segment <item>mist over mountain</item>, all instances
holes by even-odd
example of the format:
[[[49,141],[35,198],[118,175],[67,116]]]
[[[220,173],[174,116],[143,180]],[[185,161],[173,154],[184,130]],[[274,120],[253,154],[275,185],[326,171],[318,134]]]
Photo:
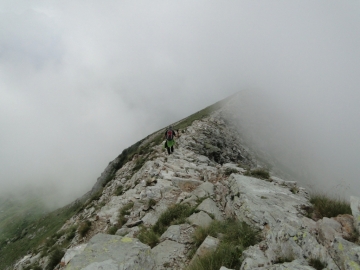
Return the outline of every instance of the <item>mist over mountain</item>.
[[[275,169],[282,171],[295,180],[313,190],[321,191],[334,196],[347,197],[351,195],[360,196],[360,185],[358,179],[360,172],[357,162],[360,158],[360,139],[357,135],[360,131],[359,126],[355,124],[358,114],[353,114],[354,109],[349,103],[349,107],[345,107],[335,102],[317,102],[313,100],[298,102],[294,99],[289,99],[287,95],[282,96],[263,91],[251,91],[243,91],[234,97],[236,104],[231,117],[238,120],[239,130],[248,146],[255,151]],[[299,94],[298,98],[306,98]]]

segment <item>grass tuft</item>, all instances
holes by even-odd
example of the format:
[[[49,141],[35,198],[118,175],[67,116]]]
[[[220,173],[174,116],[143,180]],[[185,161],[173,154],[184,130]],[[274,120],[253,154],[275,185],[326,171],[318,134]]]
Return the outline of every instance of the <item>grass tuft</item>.
[[[186,204],[175,204],[177,205],[170,206],[160,217],[156,223],[153,227],[153,231],[156,233],[160,234],[160,235],[166,231],[166,230],[170,225],[181,224],[186,222],[186,218],[193,214],[195,210],[195,207],[192,207]]]
[[[344,200],[339,198],[335,199],[328,196],[324,194],[318,193],[314,193],[310,195],[310,201],[313,205],[313,208],[308,210],[309,217],[313,218],[315,221],[324,217],[329,217],[327,218],[335,217],[341,214],[352,214],[351,210],[350,205],[347,201]]]
[[[144,227],[142,227],[138,236],[137,236],[140,241],[147,244],[148,245],[152,248],[158,244],[159,242],[159,235],[152,230],[153,229],[148,229]]]
[[[270,179],[270,175],[268,170],[262,168],[258,168],[260,169],[248,170],[245,174],[246,176],[250,176],[261,179],[266,179],[264,180]]]

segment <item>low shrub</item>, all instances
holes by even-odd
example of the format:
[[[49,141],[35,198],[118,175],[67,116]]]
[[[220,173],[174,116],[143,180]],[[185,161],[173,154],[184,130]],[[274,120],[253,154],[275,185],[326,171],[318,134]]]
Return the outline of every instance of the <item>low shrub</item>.
[[[119,185],[114,193],[115,197],[116,196],[122,195],[123,191],[123,186],[121,185]]]
[[[109,228],[107,232],[108,234],[113,235],[116,233],[119,228],[117,226],[113,226]]]
[[[324,194],[318,193],[314,193],[310,195],[310,201],[313,205],[313,208],[309,209],[308,213],[310,217],[316,220],[320,219],[324,217],[329,217],[327,218],[335,217],[341,214],[352,214],[351,210],[350,205],[348,202],[344,200],[339,198],[335,199],[328,196]]]
[[[72,226],[68,231],[66,238],[66,240],[70,241],[75,237],[76,231],[76,227],[74,226]]]
[[[89,220],[85,220],[87,221],[82,222],[79,227],[78,230],[79,233],[81,237],[84,237],[91,228],[91,222]]]
[[[49,260],[49,262],[46,268],[48,270],[53,270],[60,262],[65,253],[64,251],[59,248],[56,248],[51,254]]]
[[[308,263],[309,263],[309,266],[311,266],[317,270],[321,270],[327,267],[327,263],[323,262],[318,258],[311,258]]]
[[[292,255],[286,255],[288,256],[283,256],[276,259],[278,260],[274,261],[274,264],[282,264],[286,262],[291,262],[295,260],[294,256]]]
[[[227,176],[229,176],[233,173],[239,173],[238,170],[237,170],[233,168],[226,168],[225,172],[223,173]]]

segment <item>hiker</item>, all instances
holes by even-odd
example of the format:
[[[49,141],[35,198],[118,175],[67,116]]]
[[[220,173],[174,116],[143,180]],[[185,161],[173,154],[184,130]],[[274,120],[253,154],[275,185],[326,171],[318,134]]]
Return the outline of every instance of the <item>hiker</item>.
[[[174,131],[172,126],[170,125],[165,132],[165,137],[166,139],[165,144],[165,148],[166,148],[169,155],[172,153],[173,153],[174,149],[173,147],[175,143],[174,136],[175,138],[176,134],[175,131]]]

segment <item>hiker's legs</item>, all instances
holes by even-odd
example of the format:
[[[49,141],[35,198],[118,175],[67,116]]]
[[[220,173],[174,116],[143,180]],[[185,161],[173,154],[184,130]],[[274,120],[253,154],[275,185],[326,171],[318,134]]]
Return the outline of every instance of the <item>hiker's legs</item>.
[[[167,151],[170,156],[171,152],[170,154],[170,149],[167,145],[167,141],[165,141],[165,145],[164,145],[167,150]]]
[[[173,146],[172,145],[171,148],[171,154],[174,150]]]

